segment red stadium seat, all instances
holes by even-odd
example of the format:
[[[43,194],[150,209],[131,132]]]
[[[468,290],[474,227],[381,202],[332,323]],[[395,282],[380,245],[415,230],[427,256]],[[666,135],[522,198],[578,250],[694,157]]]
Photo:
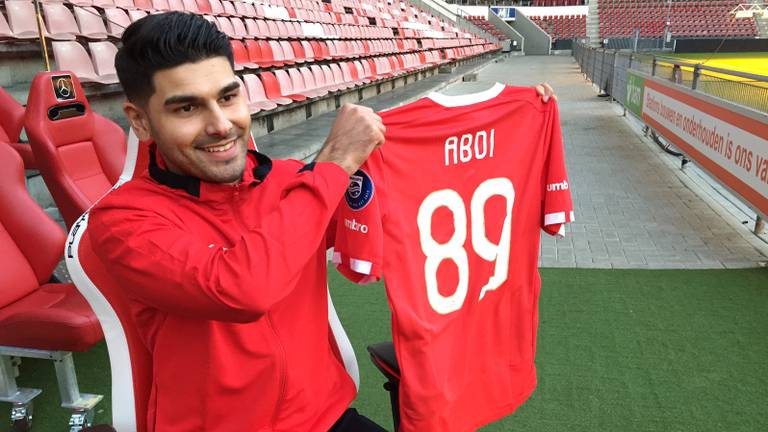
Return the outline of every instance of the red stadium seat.
[[[55,41],[51,43],[54,57],[58,69],[63,70],[71,70],[84,82],[90,83],[113,84],[118,82],[116,75],[111,75],[101,76],[96,72],[91,59],[85,49],[79,42],[73,41]]]
[[[8,144],[15,149],[22,159],[26,169],[36,169],[35,159],[30,144],[20,142],[20,134],[23,127],[25,108],[10,95],[4,89],[0,88],[0,145]]]
[[[230,20],[232,24],[234,30],[235,38],[240,39],[252,39],[255,37],[249,34],[242,19],[238,17],[232,17]]]
[[[292,103],[293,100],[282,95],[280,85],[275,75],[270,72],[262,72],[259,76],[262,82],[264,88],[265,94],[269,100],[279,105],[286,105]]]
[[[241,41],[237,40],[229,40],[232,48],[235,66],[235,70],[241,70],[245,68],[253,69],[258,68],[258,65],[253,63],[250,58],[248,51]]]
[[[64,249],[66,235],[56,222],[49,218],[27,193],[22,160],[9,146],[0,145],[0,259],[3,263],[3,270],[0,274],[0,378],[4,388],[14,388],[15,392],[1,394],[0,401],[12,403],[16,416],[15,425],[21,427],[31,419],[32,403],[41,390],[16,388],[16,375],[8,360],[9,356],[44,358],[57,360],[56,371],[63,406],[78,410],[91,408],[102,399],[101,395],[80,394],[71,351],[85,352],[103,339],[103,333],[94,313],[73,284],[49,282]]]
[[[262,82],[255,74],[244,74],[243,79],[249,102],[249,107],[252,111],[269,110],[278,107],[276,103],[269,100],[266,95]]]
[[[273,58],[273,63],[278,66],[285,64],[285,56],[282,47],[278,41],[271,40],[267,42],[271,50]]]
[[[210,5],[211,11],[209,12],[213,15],[217,15],[222,16],[228,15],[225,11],[222,4],[220,0],[207,0]]]
[[[274,71],[274,75],[278,81],[278,85],[280,93],[280,96],[290,99],[294,101],[302,101],[308,98],[307,96],[300,93],[300,89],[294,90],[292,80],[290,75],[284,70],[281,69]]]
[[[104,9],[104,12],[107,19],[107,29],[109,35],[116,38],[120,38],[125,29],[130,25],[131,21],[126,12],[122,9],[114,7]]]
[[[261,40],[255,42],[258,48],[259,52],[259,59],[255,62],[261,67],[268,67],[283,64],[275,60],[271,45],[267,41]],[[251,50],[251,45],[247,45],[249,46],[249,53],[251,57],[252,61],[254,61],[253,57],[254,51]]]
[[[188,12],[197,14],[200,13],[199,6],[198,8],[198,3],[194,0],[182,0],[183,7],[183,11],[184,10]]]
[[[225,14],[233,17],[240,16],[240,15],[236,10],[236,9],[232,3],[232,2],[228,1],[224,0],[226,1],[222,1],[222,4]]]
[[[45,18],[46,26],[46,36],[51,39],[56,40],[75,40],[77,36],[80,32],[72,12],[62,3],[43,3],[42,7]]]
[[[125,10],[131,10],[136,9],[136,4],[135,6],[134,0],[114,0],[115,4],[115,6],[121,8]]]
[[[131,22],[135,22],[140,19],[148,15],[149,14],[145,11],[139,10],[128,10],[128,15],[131,21]]]
[[[43,72],[36,75],[32,82],[29,94],[24,125],[41,173],[67,225],[71,226],[78,217],[109,189],[118,179],[124,160],[126,142],[124,133],[118,125],[92,111],[77,77],[68,72]]]
[[[89,49],[91,56],[91,58],[95,71],[100,78],[104,80],[117,81],[118,79],[114,64],[115,57],[117,53],[117,48],[113,43],[106,41],[101,42],[93,42],[89,43]]]
[[[294,64],[296,59],[294,53],[293,48],[289,41],[281,40],[279,44],[283,54],[283,63],[289,65]]]
[[[152,0],[133,0],[134,4],[136,8],[145,11],[150,12],[154,10],[154,6],[152,2]]]
[[[80,34],[86,38],[99,40],[102,39],[106,39],[108,35],[103,19],[97,10],[91,7],[74,7],[74,15],[78,25]]]
[[[212,14],[212,8],[211,3],[207,0],[196,0],[197,2],[198,9],[201,14]]]
[[[186,11],[183,0],[167,0],[167,3],[170,11],[177,11],[182,12]]]
[[[0,39],[15,38],[13,32],[12,32],[8,23],[4,15],[0,13]]]
[[[161,11],[163,12],[171,10],[168,0],[151,0],[152,8],[153,11]]]
[[[305,87],[305,92],[313,97],[318,97],[323,96],[329,92],[322,83],[318,83],[314,75],[310,69],[311,68],[303,67],[299,69],[299,72],[302,76]]]

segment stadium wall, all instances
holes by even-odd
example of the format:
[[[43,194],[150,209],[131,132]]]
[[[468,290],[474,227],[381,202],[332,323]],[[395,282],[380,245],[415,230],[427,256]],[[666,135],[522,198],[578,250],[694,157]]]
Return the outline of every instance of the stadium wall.
[[[730,80],[724,70],[682,63],[649,55],[626,53],[602,49],[592,49],[577,43],[574,48],[574,56],[585,76],[623,106],[626,111],[635,116],[663,140],[665,146],[673,146],[741,200],[764,219],[768,216],[768,103],[768,77],[734,72]],[[743,82],[743,77],[766,86],[757,86]],[[735,101],[725,99],[733,96]]]
[[[768,39],[757,39],[752,38],[748,39],[676,39],[675,43],[674,52],[679,53],[713,52],[717,51],[722,52],[741,52],[768,51]]]

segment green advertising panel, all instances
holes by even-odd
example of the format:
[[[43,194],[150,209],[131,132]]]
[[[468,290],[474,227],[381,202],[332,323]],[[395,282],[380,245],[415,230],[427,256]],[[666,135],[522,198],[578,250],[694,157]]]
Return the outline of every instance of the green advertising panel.
[[[637,116],[641,118],[644,93],[644,84],[645,78],[630,71],[627,71],[627,94],[626,107]]]

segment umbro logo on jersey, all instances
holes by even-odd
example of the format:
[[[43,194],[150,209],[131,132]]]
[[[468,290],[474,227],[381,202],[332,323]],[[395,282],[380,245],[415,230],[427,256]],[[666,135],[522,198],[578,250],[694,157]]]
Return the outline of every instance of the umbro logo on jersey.
[[[374,185],[369,175],[364,170],[358,170],[356,173],[350,176],[350,182],[345,197],[346,202],[352,210],[360,210],[366,207],[373,197],[374,193]]]
[[[569,190],[569,184],[566,180],[562,181],[564,182],[547,184],[545,189],[549,192],[565,190]]]
[[[354,219],[350,220],[345,218],[344,220],[344,224],[346,228],[366,234],[368,233],[368,226],[364,224],[359,223]]]

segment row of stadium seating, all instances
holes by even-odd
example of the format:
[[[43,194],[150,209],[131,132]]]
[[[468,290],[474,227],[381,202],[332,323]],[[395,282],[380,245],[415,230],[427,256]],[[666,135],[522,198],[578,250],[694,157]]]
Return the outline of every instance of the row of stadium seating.
[[[533,0],[531,6],[572,6],[581,5],[585,4],[585,0]]]
[[[642,37],[662,37],[667,22],[669,22],[669,29],[674,36],[707,37],[755,37],[757,33],[755,21],[751,18],[735,19],[729,13],[742,2],[738,0],[714,0],[710,1],[690,0],[682,0],[670,2],[666,0],[639,0],[630,2],[617,0],[599,0],[598,6],[600,38],[631,37],[638,28]]]
[[[240,13],[206,13],[199,8],[187,7],[183,4],[169,5],[166,0],[155,0],[145,8],[126,8],[122,6],[105,5],[103,0],[99,8],[61,3],[44,3],[42,7],[47,37],[56,40],[73,40],[79,36],[91,39],[102,39],[119,36],[126,25],[150,13],[174,10],[203,14],[223,31],[232,37],[251,38],[283,37],[304,38],[365,38],[384,37],[449,38],[463,37],[464,32],[440,20],[415,12],[408,14],[402,12],[396,20],[392,14],[395,9],[374,12],[368,9],[345,9],[350,13],[338,12],[317,12],[311,9],[277,7],[265,8],[240,1],[228,2],[224,4],[251,5],[251,9],[245,10]],[[37,27],[34,4],[29,0],[4,0],[7,18],[0,15],[0,36],[7,38],[29,39],[37,36]],[[133,4],[133,0],[122,0]]]
[[[558,40],[580,38],[586,37],[586,15],[568,15],[556,16],[530,16],[529,18],[545,31],[552,37],[553,42]]]
[[[501,32],[489,21],[485,17],[481,16],[468,16],[467,19],[475,25],[500,40],[505,40],[509,39],[506,35]]]

